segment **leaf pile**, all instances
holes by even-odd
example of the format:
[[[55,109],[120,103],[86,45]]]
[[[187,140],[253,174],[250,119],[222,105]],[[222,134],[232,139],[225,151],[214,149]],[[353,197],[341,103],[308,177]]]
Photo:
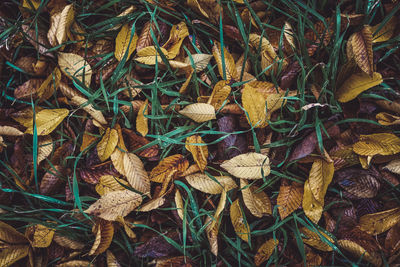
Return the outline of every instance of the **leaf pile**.
[[[7,0],[0,3],[0,176],[0,266],[239,266],[267,265],[286,266],[375,266],[394,265],[400,261],[400,127],[400,24],[400,2],[394,1],[244,1],[168,0],[123,1]]]

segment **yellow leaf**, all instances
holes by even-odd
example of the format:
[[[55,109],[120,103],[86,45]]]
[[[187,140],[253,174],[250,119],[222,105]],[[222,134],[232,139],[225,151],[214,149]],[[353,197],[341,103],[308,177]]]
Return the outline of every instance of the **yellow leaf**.
[[[304,184],[304,191],[302,205],[304,212],[309,219],[313,222],[317,224],[320,219],[322,215],[323,209],[323,203],[321,203],[317,200],[315,198],[312,192],[309,183],[309,182],[308,178]]]
[[[188,36],[189,36],[189,32],[185,22],[183,22],[183,21],[176,25],[173,25],[171,29],[169,38],[165,44],[161,47],[168,51],[169,58],[172,59],[176,57],[179,53],[180,48],[184,39]]]
[[[383,42],[390,40],[393,35],[396,28],[397,21],[395,17],[394,16],[378,31],[377,31],[380,27],[382,23],[372,27],[371,30],[373,33],[373,38],[372,42],[374,43]]]
[[[15,246],[19,245],[28,244],[28,241],[26,237],[11,226],[5,223],[0,221],[0,239],[2,244],[6,244],[9,246]]]
[[[118,216],[124,217],[132,211],[141,204],[142,200],[141,195],[136,193],[129,190],[122,190],[110,192],[104,195],[98,200],[89,207],[85,212],[89,214],[97,216],[105,220],[114,221],[116,220]]]
[[[383,81],[381,74],[376,72],[373,73],[372,78],[368,74],[364,73],[360,73],[352,74],[348,79],[344,81],[342,85],[336,92],[336,97],[338,101],[343,103],[348,102],[356,98],[358,95],[367,90],[382,83]]]
[[[73,260],[65,262],[56,265],[55,267],[92,267],[94,266],[91,262],[82,260]]]
[[[269,158],[265,155],[257,153],[251,152],[246,154],[242,154],[235,157],[222,163],[221,166],[223,168],[231,174],[239,178],[248,179],[261,179],[265,176],[268,176],[270,172]]]
[[[38,146],[37,163],[38,165],[45,159],[50,155],[54,147],[53,142],[53,141],[50,135],[45,136],[41,137],[40,137],[38,141]]]
[[[112,222],[104,220],[98,220],[95,225],[93,231],[96,235],[96,237],[91,249],[88,254],[89,255],[98,255],[106,251],[109,247],[112,241],[114,233],[114,227]]]
[[[155,65],[157,61],[158,63],[162,63],[162,60],[160,55],[157,50],[154,46],[149,46],[144,48],[139,51],[137,51],[137,56],[138,56],[135,60],[143,64],[150,65]],[[160,46],[160,51],[161,51],[163,55],[165,55],[167,59],[169,58],[168,51]]]
[[[107,122],[104,117],[101,111],[95,109],[92,104],[89,103],[87,99],[78,95],[76,95],[72,97],[70,102],[74,105],[80,107],[90,115],[98,122],[103,125],[107,124]]]
[[[54,70],[39,87],[36,92],[39,97],[40,97],[41,101],[46,100],[52,96],[54,92],[58,87],[60,83],[61,77],[61,73],[59,69],[60,68],[55,68]]]
[[[24,133],[18,129],[11,126],[0,126],[0,135],[11,136],[22,136]]]
[[[183,115],[188,117],[198,123],[205,122],[214,119],[216,119],[215,110],[213,106],[209,104],[203,103],[194,103],[196,104],[192,104],[188,105],[183,109],[178,112]]]
[[[372,77],[374,72],[373,56],[372,43],[372,33],[370,25],[365,25],[360,32],[357,32],[351,35],[348,41],[346,50],[351,54],[347,56],[354,57],[355,61],[362,71]]]
[[[358,259],[362,257],[365,260],[377,266],[382,266],[382,261],[379,254],[375,254],[371,255],[368,251],[361,246],[354,242],[350,240],[338,240],[337,243],[340,248],[345,250],[356,257]]]
[[[115,129],[107,128],[101,140],[100,141],[97,145],[97,152],[100,160],[103,162],[108,159],[115,149],[118,142],[118,133]]]
[[[68,35],[70,35],[70,28],[72,24],[74,21],[75,14],[73,6],[73,4],[72,4],[65,6],[61,12],[59,13],[53,14],[51,17],[51,24],[50,28],[48,32],[48,38],[50,43],[53,47],[59,45],[63,44],[67,39]]]
[[[128,186],[128,182],[122,179],[115,177],[111,175],[104,175],[100,177],[98,184],[96,184],[95,189],[97,193],[101,196],[110,192],[115,191],[123,190],[125,189],[122,185]]]
[[[157,166],[153,168],[150,174],[150,180],[154,182],[161,183],[163,183],[166,178],[173,172],[177,172],[174,174],[178,175],[182,174],[188,167],[189,166],[189,162],[180,154],[176,154],[165,158],[159,162]]]
[[[154,198],[147,202],[142,205],[141,207],[137,208],[137,211],[144,212],[146,212],[157,209],[158,208],[163,205],[164,205],[165,201],[166,201],[165,197],[165,193],[164,192],[161,196]]]
[[[249,123],[252,127],[259,128],[265,128],[268,124],[267,119],[268,121],[267,113],[266,100],[263,95],[254,88],[246,84],[245,83],[242,95],[242,104],[244,108],[248,114],[246,117]]]
[[[70,53],[63,53],[59,52],[58,55],[58,63],[62,72],[71,79],[75,78],[77,79],[86,85],[86,87],[90,87],[92,72],[90,65],[80,56],[76,54]]]
[[[269,198],[265,192],[259,190],[259,188],[253,185],[249,186],[247,180],[243,179],[240,179],[240,185],[244,203],[251,213],[255,216],[260,218],[265,215],[272,214],[272,206]]]
[[[121,29],[117,36],[117,37],[115,41],[115,50],[114,54],[116,59],[119,61],[123,60],[122,59],[126,53],[126,57],[125,60],[127,61],[135,50],[138,37],[136,33],[131,34],[131,27],[127,24],[125,24]]]
[[[140,108],[136,119],[136,129],[142,136],[146,136],[148,132],[148,118],[145,116],[148,115],[148,100],[147,98]]]
[[[279,193],[277,199],[278,210],[281,218],[282,220],[288,216],[294,211],[299,208],[302,202],[303,196],[303,187],[299,184],[294,182],[290,185],[282,185],[281,184]]]
[[[311,230],[305,227],[301,227],[300,231],[303,235],[302,239],[304,243],[322,251],[332,251],[333,249],[323,238],[324,238],[330,242],[334,244],[334,240],[329,236],[323,232],[322,231],[318,231],[318,233],[314,232],[317,230]],[[323,237],[322,239],[321,234]]]
[[[187,74],[186,80],[182,85],[179,90],[180,95],[181,94],[185,94],[187,90],[189,84],[191,80],[194,73],[194,72],[193,68],[189,74],[188,76]]]
[[[205,144],[200,135],[193,135],[186,138],[185,148],[192,154],[194,160],[199,167],[199,169],[203,172],[207,165],[208,152],[208,149],[206,145],[202,146],[198,145],[201,144]]]
[[[361,230],[366,232],[372,235],[380,234],[390,229],[400,221],[400,208],[399,207],[379,212],[365,215],[360,218],[358,226]]]
[[[234,60],[232,56],[224,46],[223,51],[223,58],[222,56],[221,49],[221,45],[219,42],[215,41],[212,50],[213,55],[217,63],[218,68],[220,76],[225,80],[229,81],[233,79],[234,80],[238,81],[240,77],[238,76]],[[223,61],[224,63],[225,69],[223,69]]]
[[[210,244],[210,249],[212,253],[216,256],[218,255],[218,235],[220,224],[220,216],[222,212],[225,208],[227,196],[225,189],[221,194],[220,200],[215,213],[213,217],[207,217],[205,221],[207,238]]]
[[[139,157],[132,153],[124,152],[123,163],[124,169],[122,174],[126,176],[129,183],[134,189],[144,194],[150,195],[150,181],[147,173],[142,162]]]
[[[400,138],[395,135],[391,133],[376,133],[378,134],[365,135],[361,135],[358,142],[353,145],[353,151],[359,155],[365,156],[384,155],[392,155],[396,154],[400,152]]]
[[[243,240],[247,242],[248,242],[250,233],[250,228],[246,220],[245,219],[244,214],[242,211],[239,201],[239,199],[237,199],[231,204],[230,211],[230,216],[232,224],[237,235]]]
[[[39,248],[45,248],[49,247],[53,239],[54,233],[55,233],[55,229],[49,228],[43,225],[39,224],[34,226],[34,232],[33,236],[32,247]]]
[[[255,254],[254,262],[256,266],[260,266],[261,264],[262,263],[269,259],[276,247],[279,243],[279,241],[274,239],[269,239],[269,240],[263,243],[257,251],[256,256]]]
[[[29,246],[27,245],[18,245],[20,246],[15,246],[7,248],[2,249],[0,253],[0,266],[5,267],[12,266],[14,263],[27,256],[29,251]]]
[[[196,173],[196,174],[187,175],[185,178],[188,183],[194,188],[205,193],[212,194],[220,194],[224,191],[222,190],[228,191],[232,189],[237,187],[237,185],[233,179],[231,177],[227,176],[213,176],[214,180],[205,174],[200,173]]]
[[[107,249],[106,254],[107,267],[121,267],[120,263],[118,261],[111,251]]]
[[[41,3],[41,1],[39,0],[33,0],[27,1],[29,0],[23,0],[22,7],[29,9],[32,9],[37,10]]]
[[[334,167],[333,162],[328,162],[323,159],[316,159],[313,163],[310,172],[308,180],[311,191],[315,199],[323,205],[326,192],[327,192],[328,187],[332,180],[334,172]]]
[[[54,131],[56,127],[60,124],[69,113],[69,109],[44,109],[36,113],[36,121],[37,134],[40,135],[47,135]],[[33,134],[33,120],[30,121],[28,121],[28,123],[23,125],[28,128],[27,129],[24,133]]]
[[[229,86],[227,81],[223,80],[217,82],[214,87],[211,95],[209,98],[207,103],[212,105],[215,109],[216,110],[220,109],[224,102],[228,97],[229,96],[231,91],[231,87]]]
[[[376,115],[376,118],[381,125],[389,126],[390,125],[396,125],[400,124],[400,116],[398,116],[384,112],[381,112]]]

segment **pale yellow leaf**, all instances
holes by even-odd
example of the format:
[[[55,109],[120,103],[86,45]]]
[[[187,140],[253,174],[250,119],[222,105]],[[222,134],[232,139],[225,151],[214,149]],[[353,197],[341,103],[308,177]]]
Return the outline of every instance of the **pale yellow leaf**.
[[[237,185],[233,179],[231,177],[227,176],[213,176],[214,180],[205,174],[199,173],[194,173],[196,174],[187,175],[185,178],[188,183],[194,188],[205,193],[212,194],[220,194],[224,191],[222,190],[228,191],[232,189],[237,187]]]
[[[302,202],[303,198],[303,187],[299,184],[293,182],[291,185],[281,185],[280,188],[279,194],[277,198],[278,211],[282,220],[288,216],[294,211],[299,208]]]
[[[52,96],[54,92],[59,86],[61,79],[61,73],[59,68],[58,67],[54,69],[54,70],[39,87],[36,92],[39,97],[40,97],[41,101],[46,100]]]
[[[251,152],[250,153],[242,154],[235,157],[222,163],[221,166],[223,168],[231,174],[239,178],[248,179],[260,179],[264,177],[269,175],[270,171],[269,158],[265,155],[257,153]]]
[[[70,53],[64,53],[58,52],[58,63],[62,72],[71,79],[75,78],[77,79],[86,85],[86,87],[90,87],[92,72],[90,65],[80,56],[76,54]]]
[[[141,195],[136,193],[129,190],[122,190],[110,192],[104,195],[98,200],[89,207],[85,212],[99,217],[103,219],[112,221],[116,220],[118,216],[124,217],[132,211],[141,204],[142,200]]]
[[[227,192],[225,189],[221,194],[220,200],[213,218],[209,217],[208,216],[205,222],[205,225],[207,225],[206,230],[207,237],[209,241],[210,245],[210,249],[212,253],[216,256],[218,255],[218,235],[220,223],[220,216],[222,212],[225,208],[227,196]]]
[[[108,159],[113,152],[117,145],[118,141],[118,133],[115,129],[107,128],[102,138],[98,144],[97,145],[97,153],[99,157],[99,159],[103,162]]]
[[[189,162],[180,154],[176,154],[167,157],[161,160],[156,167],[153,168],[150,174],[150,180],[154,182],[161,183],[163,183],[173,172],[174,174],[175,175],[181,175],[188,168],[189,164]]]
[[[231,204],[230,211],[230,216],[232,224],[237,235],[243,240],[247,242],[248,242],[250,233],[250,228],[246,220],[245,219],[244,214],[240,206],[239,199],[237,199]]]
[[[209,98],[207,103],[213,105],[216,110],[220,109],[223,104],[230,94],[231,90],[231,87],[229,86],[227,81],[223,80],[217,82],[214,87],[211,95]]]
[[[24,134],[23,132],[16,128],[11,126],[0,126],[0,135],[7,136],[20,136]]]
[[[108,250],[107,249],[106,254],[107,267],[121,267],[121,266],[116,258],[110,250]]]
[[[192,104],[188,105],[183,109],[178,112],[183,115],[188,117],[198,123],[205,122],[211,120],[216,119],[215,110],[213,106],[209,104],[203,103],[194,103],[196,104]]]
[[[184,216],[184,205],[182,197],[180,192],[177,188],[175,192],[175,196],[174,198],[176,207],[176,211],[181,220],[183,220]]]
[[[135,60],[141,63],[148,65],[154,65],[157,63],[155,62],[161,63],[162,59],[156,47],[152,46],[149,46],[144,48],[139,51],[137,51],[137,56]],[[164,56],[168,59],[169,59],[168,51],[160,46],[160,50]]]
[[[376,254],[371,255],[368,251],[358,244],[350,240],[346,240],[342,239],[344,240],[338,240],[337,243],[340,248],[348,252],[353,255],[358,259],[362,257],[365,260],[375,265],[376,266],[382,266],[382,260],[379,255],[379,254],[374,255]]]
[[[144,194],[150,194],[150,180],[142,162],[139,157],[132,153],[124,152],[123,161],[124,171],[123,173],[126,177],[130,185],[136,190]]]
[[[393,173],[398,174],[400,174],[400,159],[396,159],[394,160],[393,160],[386,165],[383,169],[388,170]]]
[[[186,57],[184,62],[190,66],[191,66],[193,59],[194,68],[195,72],[199,72],[204,70],[207,66],[213,56],[208,54],[193,54],[189,57],[190,56]]]
[[[123,190],[125,189],[122,185],[128,186],[128,182],[124,180],[117,177],[115,177],[111,175],[104,175],[100,177],[98,184],[96,184],[95,189],[97,193],[101,196],[110,192],[115,191]]]
[[[75,250],[80,250],[84,248],[85,246],[85,244],[79,242],[68,238],[69,237],[59,235],[56,233],[53,238],[54,242],[58,244],[60,246],[68,249]]]
[[[47,135],[54,131],[57,126],[63,121],[65,117],[67,117],[69,113],[69,109],[44,109],[36,113],[36,126],[38,136]],[[27,129],[24,133],[33,134],[33,120],[31,120],[26,124],[23,125],[28,128]]]
[[[259,190],[259,188],[253,185],[249,186],[248,181],[244,179],[240,179],[240,185],[244,203],[251,213],[256,217],[260,218],[266,215],[272,215],[272,206],[269,198],[265,192]]]
[[[333,162],[328,162],[323,159],[316,159],[313,163],[310,171],[308,180],[311,191],[315,199],[323,205],[326,192],[327,192],[328,187],[332,180],[334,172],[334,167]]]
[[[107,122],[104,117],[101,111],[95,109],[92,104],[89,103],[87,99],[78,95],[76,95],[71,98],[71,104],[81,107],[84,110],[90,115],[98,122],[103,125],[107,124]]]
[[[372,34],[371,27],[365,24],[361,31],[355,33],[351,35],[347,44],[347,48],[346,48],[348,55],[353,57],[356,63],[362,71],[372,77],[374,70],[373,56],[372,43]]]
[[[88,254],[91,255],[98,255],[106,251],[109,247],[112,241],[114,233],[114,227],[112,222],[104,220],[98,220],[95,225],[93,231],[94,229],[93,233],[95,233],[96,237],[91,249]]]
[[[360,218],[358,226],[361,230],[366,232],[372,235],[380,234],[390,229],[400,221],[400,208],[398,207],[392,209],[374,213],[364,215]]]
[[[336,92],[336,97],[338,101],[343,103],[348,102],[356,98],[358,95],[367,90],[382,83],[383,81],[381,73],[374,72],[372,78],[367,74],[363,72],[361,73],[356,73],[351,75],[348,79],[344,81],[342,85]]]
[[[183,21],[176,25],[173,25],[171,29],[169,38],[165,44],[162,47],[168,51],[169,58],[172,59],[176,57],[179,54],[180,48],[184,39],[188,36],[189,36],[189,32],[187,27],[184,21]]]
[[[61,12],[60,17],[57,24],[56,37],[57,41],[59,45],[63,44],[67,39],[68,33],[70,32],[70,28],[72,24],[74,21],[75,14],[73,4],[72,4],[65,6],[63,10]]]
[[[133,33],[133,37],[132,35],[131,28],[128,24],[125,24],[121,29],[118,34],[115,41],[115,50],[114,54],[116,59],[120,62],[124,57],[126,53],[126,57],[125,60],[127,61],[130,57],[136,48],[136,44],[138,39],[137,33]]]
[[[29,246],[25,245],[17,245],[19,246],[14,246],[7,248],[2,249],[0,253],[0,266],[4,267],[13,266],[14,263],[23,258],[27,256],[29,251]]]
[[[238,81],[240,77],[239,76],[237,72],[235,63],[233,57],[225,47],[223,49],[223,58],[222,56],[221,49],[221,45],[219,42],[215,41],[212,50],[213,55],[217,63],[219,73],[222,78],[223,79],[229,81],[233,79]],[[223,61],[224,63],[225,69],[223,69]]]
[[[148,105],[148,100],[147,98],[141,107],[140,106],[136,120],[136,129],[142,136],[146,136],[148,132],[148,118],[147,118],[149,106]]]

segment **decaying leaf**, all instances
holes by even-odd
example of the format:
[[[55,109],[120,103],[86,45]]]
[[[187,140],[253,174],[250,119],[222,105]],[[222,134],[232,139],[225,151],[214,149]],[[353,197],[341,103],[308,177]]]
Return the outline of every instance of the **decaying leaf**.
[[[303,186],[300,184],[294,182],[290,185],[281,185],[277,199],[278,210],[281,218],[282,219],[286,218],[288,216],[294,211],[299,208],[302,202],[303,194]]]
[[[308,218],[315,223],[318,223],[322,215],[323,209],[323,203],[320,203],[314,196],[311,190],[308,179],[304,184],[304,191],[302,205],[304,212]]]
[[[163,183],[165,179],[169,176],[171,172],[177,171],[176,175],[178,175],[182,173],[188,168],[189,164],[187,160],[182,155],[178,154],[177,154],[165,158],[159,162],[157,166],[153,168],[150,174],[150,180],[154,182],[161,183]]]
[[[261,179],[265,176],[268,176],[270,172],[269,159],[267,156],[258,153],[250,152],[252,153],[242,154],[235,157],[222,163],[221,166],[223,168],[231,174],[239,178],[246,179]]]
[[[102,176],[101,176],[98,183],[95,188],[96,192],[101,196],[110,192],[115,191],[123,190],[126,188],[122,185],[128,186],[128,182],[127,181],[111,175],[104,175]]]
[[[169,58],[174,59],[178,54],[181,46],[184,39],[188,36],[189,36],[189,32],[185,22],[184,23],[183,21],[176,25],[173,25],[171,29],[169,38],[165,44],[161,47],[167,50],[168,52]]]
[[[116,220],[118,216],[124,217],[132,211],[142,203],[142,199],[141,195],[126,189],[125,190],[113,191],[103,195],[103,196],[89,207],[85,212],[99,217],[105,220],[114,221]]]
[[[393,173],[398,174],[400,174],[400,159],[396,159],[389,162],[385,167],[384,165],[384,169],[388,170]]]
[[[138,38],[137,34],[134,32],[132,35],[131,31],[131,27],[127,24],[125,24],[120,30],[116,38],[115,43],[115,50],[114,54],[116,59],[120,61],[125,57],[126,62],[130,57],[136,48],[136,45]]]
[[[268,125],[268,121],[267,111],[266,100],[263,95],[254,88],[246,84],[245,83],[242,95],[242,101],[243,107],[246,111],[248,113],[248,117],[246,116],[249,123],[252,127],[259,128],[263,128]]]
[[[211,95],[209,98],[207,103],[212,105],[215,109],[216,110],[220,109],[223,104],[228,97],[231,91],[231,87],[229,86],[227,81],[223,80],[222,80],[218,82],[217,82],[214,87]]]
[[[147,118],[149,106],[148,105],[148,100],[147,98],[141,107],[140,106],[136,120],[136,128],[139,133],[143,136],[146,136],[148,132],[148,118]]]
[[[32,247],[41,248],[45,248],[49,247],[53,239],[54,233],[55,233],[55,229],[39,224],[38,224],[33,227],[34,233],[32,243]]]
[[[372,235],[380,234],[390,229],[400,221],[400,207],[391,209],[376,213],[370,214],[365,215],[360,218],[358,226],[360,227],[360,229]]]
[[[12,266],[12,264],[25,257],[28,255],[29,247],[29,242],[27,238],[22,234],[17,231],[12,227],[6,223],[0,222],[0,231],[1,245],[2,249],[0,252],[0,266]]]
[[[348,58],[354,57],[355,61],[362,71],[372,77],[374,72],[373,56],[372,43],[372,33],[370,25],[365,25],[360,32],[357,32],[350,36],[347,45],[347,54]]]
[[[200,123],[215,119],[216,119],[215,110],[213,106],[209,104],[203,103],[194,103],[196,104],[192,104],[188,105],[183,109],[178,112],[183,115],[188,117],[196,122]]]
[[[334,240],[324,232],[313,229],[312,230],[306,227],[301,227],[300,232],[304,235],[302,238],[303,242],[319,250],[324,251],[331,251],[333,250],[332,246],[329,245],[329,241],[332,245],[334,242]]]
[[[377,255],[373,255],[361,246],[354,242],[350,240],[338,240],[337,242],[340,248],[347,251],[356,257],[357,259],[361,257],[365,260],[377,266],[381,266],[382,262],[381,258]]]
[[[201,137],[201,136],[197,135],[193,135],[186,138],[185,148],[192,154],[194,160],[199,167],[202,172],[207,167],[208,149]],[[201,144],[205,144],[202,147]]]
[[[101,220],[96,221],[96,223],[93,228],[92,231],[95,235],[95,240],[90,251],[89,250],[89,255],[98,255],[106,251],[109,247],[112,241],[114,233],[114,227],[112,222],[99,219]]]
[[[214,215],[213,218],[209,217],[206,218],[205,224],[209,223],[206,228],[206,232],[208,240],[210,244],[210,249],[212,253],[216,256],[218,255],[218,235],[221,219],[221,214],[225,207],[227,198],[227,191],[223,190],[216,210]]]
[[[221,194],[224,190],[227,191],[237,187],[237,185],[231,177],[227,176],[214,176],[212,178],[205,174],[199,173],[188,175],[185,178],[188,183],[193,187],[198,190],[210,194]]]
[[[230,215],[231,221],[237,235],[243,240],[247,242],[249,242],[249,237],[251,233],[250,228],[250,227],[244,216],[244,212],[243,212],[239,202],[239,199],[237,199],[231,204],[230,211]]]
[[[265,192],[261,190],[256,186],[252,185],[249,186],[248,181],[244,179],[240,179],[240,185],[244,203],[251,213],[255,216],[260,218],[266,215],[272,215],[272,206],[269,198]]]
[[[371,27],[371,31],[373,34],[373,38],[372,42],[375,43],[388,41],[393,35],[395,31],[396,27],[397,21],[395,17],[392,17],[390,20],[385,23],[383,27],[381,27],[381,24],[377,24],[376,26]],[[378,31],[379,27],[381,29]]]
[[[121,266],[117,259],[114,255],[109,249],[108,251],[107,249],[106,254],[107,267],[121,267]]]
[[[71,4],[64,7],[62,11],[51,16],[51,26],[48,32],[47,36],[50,43],[53,47],[59,45],[63,44],[67,39],[68,35],[70,35],[70,28],[74,20],[75,14],[73,4]]]
[[[233,79],[234,80],[239,80],[234,60],[232,56],[229,52],[224,46],[223,49],[223,58],[222,56],[221,49],[221,45],[219,42],[215,42],[214,46],[212,48],[212,52],[215,60],[216,60],[220,76],[225,80],[229,81]]]
[[[61,122],[67,117],[69,113],[69,109],[43,109],[35,114],[35,125],[32,120],[28,120],[26,124],[22,124],[28,129],[24,132],[32,135],[34,131],[34,127],[36,127],[37,134],[41,136],[47,135],[54,131]]]
[[[269,259],[272,254],[279,243],[279,241],[275,239],[269,239],[260,246],[254,258],[254,262],[256,266],[259,266],[264,262]]]

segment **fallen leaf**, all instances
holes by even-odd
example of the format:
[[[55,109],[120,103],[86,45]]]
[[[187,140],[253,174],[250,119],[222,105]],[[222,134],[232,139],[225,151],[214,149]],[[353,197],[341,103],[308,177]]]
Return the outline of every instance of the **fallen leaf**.
[[[390,229],[400,221],[400,208],[399,207],[379,212],[378,213],[368,214],[361,217],[358,225],[361,230],[367,232],[368,234],[375,235],[380,234]]]
[[[219,42],[215,41],[213,46],[212,49],[213,56],[217,63],[218,69],[220,75],[223,79],[228,81],[233,80],[239,80],[234,60],[232,56],[229,52],[224,46],[223,49],[223,56],[222,58],[221,45]]]
[[[215,119],[216,119],[215,110],[213,106],[209,104],[201,103],[194,103],[196,104],[192,104],[188,105],[183,109],[178,112],[183,115],[188,117],[196,122],[200,123]]]
[[[271,202],[269,198],[265,192],[261,190],[257,187],[253,185],[249,185],[246,179],[240,179],[240,185],[244,203],[245,205],[254,216],[260,218],[266,215],[272,215],[272,207]]]
[[[61,122],[67,117],[69,113],[69,109],[43,109],[36,113],[35,120],[35,126],[33,123],[33,119],[27,121],[27,123],[23,124],[27,128],[25,133],[33,135],[33,127],[36,126],[37,135],[42,136],[47,135],[54,131]],[[33,118],[33,113],[32,116]]]
[[[75,78],[85,84],[86,87],[90,87],[91,81],[92,71],[90,65],[80,56],[76,54],[70,53],[64,53],[58,52],[58,63],[62,72],[69,78],[73,80]]]
[[[400,138],[395,135],[391,133],[376,133],[378,134],[364,135],[360,135],[359,141],[354,144],[353,147],[354,152],[362,156],[386,155],[392,155],[396,154],[400,152]]]
[[[267,111],[266,100],[263,95],[254,88],[246,84],[245,83],[242,95],[242,103],[243,107],[246,111],[248,113],[248,117],[246,116],[249,123],[252,127],[259,128],[263,128],[267,126],[269,117],[267,115]]]
[[[288,216],[294,211],[299,208],[302,202],[303,198],[303,186],[300,184],[294,182],[293,181],[291,185],[281,185],[277,199],[278,210],[281,218],[282,220]]]
[[[101,176],[98,183],[96,184],[95,189],[97,193],[101,196],[113,191],[120,191],[125,189],[126,188],[122,185],[128,186],[128,182],[127,181],[117,177],[115,177],[111,175],[104,175],[102,176]]]
[[[373,77],[374,69],[373,59],[372,40],[372,33],[370,25],[365,25],[360,32],[357,32],[351,35],[347,43],[347,54],[348,58],[354,57],[355,61],[362,71],[367,74],[371,77]]]
[[[379,255],[372,255],[361,246],[354,242],[349,240],[338,240],[337,243],[340,248],[347,251],[358,259],[361,257],[365,260],[377,266],[381,266],[382,261]]]
[[[96,223],[94,226],[92,232],[96,235],[95,240],[88,254],[89,255],[98,255],[106,251],[109,247],[110,246],[113,239],[114,231],[114,227],[112,222],[99,219],[101,220],[96,221]]]
[[[143,136],[146,136],[148,132],[148,118],[147,118],[149,106],[148,105],[148,100],[147,98],[141,107],[140,106],[136,120],[136,128],[139,133]]]
[[[185,148],[192,154],[194,160],[199,167],[201,171],[204,171],[207,165],[208,151],[207,145],[201,146],[198,144],[205,144],[200,135],[193,135],[186,138]]]
[[[131,28],[128,24],[125,24],[121,29],[118,34],[115,40],[115,53],[114,51],[115,58],[119,61],[121,61],[124,57],[126,54],[125,61],[129,60],[130,57],[136,48],[136,46],[138,38],[137,34],[134,32],[132,37],[132,33]]]
[[[386,22],[382,28],[378,31],[378,30],[381,26],[382,23],[378,24],[375,26],[371,27],[371,31],[373,34],[373,38],[372,42],[374,43],[385,42],[391,39],[395,31],[396,27],[397,21],[395,17],[393,17],[388,21]]]
[[[329,244],[329,243],[325,241],[329,241],[330,243],[334,244],[334,240],[324,232],[313,229],[312,230],[306,227],[301,227],[303,228],[299,229],[302,234],[304,235],[302,239],[304,243],[322,251],[332,251],[333,249]]]
[[[98,144],[97,145],[97,153],[99,157],[99,159],[103,162],[109,158],[115,149],[117,145],[118,141],[118,133],[115,129],[107,128],[102,138]]]
[[[47,227],[47,226],[39,224],[38,224],[34,226],[33,225],[34,231],[32,243],[32,247],[37,248],[45,248],[49,247],[53,239],[54,233],[55,233],[55,229]]]
[[[237,199],[231,204],[230,211],[230,216],[232,224],[237,235],[243,240],[247,242],[249,242],[249,237],[251,233],[250,228],[247,221],[246,221],[244,217],[244,213],[242,211],[239,201],[239,199]]]
[[[212,194],[221,194],[224,190],[229,191],[237,187],[237,185],[231,177],[227,176],[214,176],[211,179],[208,175],[200,173],[195,173],[197,174],[193,174],[185,176],[186,181],[194,188],[205,193]]]
[[[365,73],[360,73],[352,74],[348,79],[344,81],[342,85],[336,92],[336,97],[338,101],[343,103],[348,102],[356,98],[358,95],[367,90],[382,83],[383,81],[382,77],[380,73],[374,72],[371,77]]]
[[[188,168],[189,164],[187,160],[181,154],[177,154],[165,158],[159,162],[157,166],[153,168],[150,174],[150,180],[157,183],[163,183],[166,178],[168,177],[171,172],[177,171],[176,175],[178,175],[183,172]]]
[[[221,166],[223,168],[231,174],[239,178],[248,179],[261,179],[265,176],[268,176],[270,172],[269,159],[267,156],[258,153],[250,152],[252,153],[242,154],[235,157],[222,163]]]
[[[275,239],[269,239],[260,246],[254,258],[254,263],[256,266],[260,266],[263,262],[267,261],[270,257],[279,243],[279,241]]]

